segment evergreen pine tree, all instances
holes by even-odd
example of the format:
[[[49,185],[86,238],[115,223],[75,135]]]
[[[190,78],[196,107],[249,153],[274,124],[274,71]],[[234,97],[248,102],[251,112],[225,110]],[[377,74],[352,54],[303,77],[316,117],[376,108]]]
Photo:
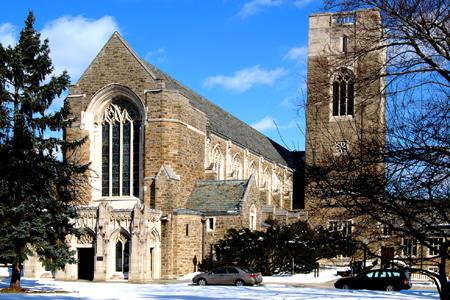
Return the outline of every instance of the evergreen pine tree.
[[[12,274],[10,288],[20,289],[20,267],[29,255],[37,255],[44,265],[53,269],[63,268],[68,263],[75,263],[74,252],[70,250],[67,240],[71,235],[80,236],[81,232],[74,227],[73,221],[76,217],[75,203],[80,184],[87,181],[85,175],[88,167],[66,156],[58,159],[57,152],[69,153],[82,144],[85,140],[65,141],[59,138],[47,137],[49,131],[62,131],[73,123],[74,119],[70,117],[70,107],[67,100],[59,111],[48,112],[52,103],[69,85],[69,76],[65,70],[60,76],[51,76],[53,68],[49,53],[48,39],[41,43],[40,34],[32,27],[35,20],[32,11],[25,22],[26,26],[21,32],[18,45],[5,47],[0,44],[0,228],[0,264],[12,264]]]

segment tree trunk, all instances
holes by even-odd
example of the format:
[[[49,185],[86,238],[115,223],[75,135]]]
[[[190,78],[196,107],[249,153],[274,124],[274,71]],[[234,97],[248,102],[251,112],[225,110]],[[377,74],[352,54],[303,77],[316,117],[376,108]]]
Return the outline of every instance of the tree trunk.
[[[13,263],[12,266],[12,274],[10,284],[10,288],[15,289],[20,289],[20,277],[21,273],[20,268],[20,264],[18,263]]]
[[[441,259],[439,267],[439,273],[438,278],[440,285],[440,290],[438,289],[440,293],[440,298],[441,300],[450,299],[449,291],[449,284],[447,279],[446,270],[446,266],[447,262],[446,255],[448,252],[448,243],[444,242],[441,247],[439,253]]]

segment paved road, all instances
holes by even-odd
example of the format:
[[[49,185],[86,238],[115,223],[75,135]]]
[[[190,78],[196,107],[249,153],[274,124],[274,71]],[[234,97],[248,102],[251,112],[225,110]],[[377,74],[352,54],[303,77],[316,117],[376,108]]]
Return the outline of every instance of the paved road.
[[[277,282],[272,283],[263,281],[263,285],[280,284],[285,284],[289,286],[296,287],[306,288],[308,287],[324,289],[335,289],[334,284],[334,283],[337,279],[336,280],[332,280],[327,282],[317,283],[294,283],[290,282],[284,283]],[[189,280],[156,280],[148,283],[151,284],[164,284],[168,285],[180,283],[190,283],[193,281]],[[414,286],[410,289],[412,290],[419,291],[436,291],[437,293],[437,288],[434,286]]]
[[[309,287],[313,288],[328,289],[335,289],[334,282],[338,279],[326,282],[316,283],[291,283],[293,282],[281,283],[279,282],[273,283],[268,282],[264,283],[263,281],[263,285],[279,284],[283,284],[294,287],[305,288]],[[192,280],[177,280],[155,280],[150,282],[146,282],[146,284],[156,284],[169,285],[185,283],[192,283]],[[413,286],[410,290],[419,291],[433,291],[437,292],[437,288],[433,285],[434,286]],[[0,280],[6,279],[9,277],[1,277],[0,275]],[[103,282],[96,282],[101,284]],[[138,283],[141,284],[143,283]]]
[[[288,285],[295,287],[308,287],[326,289],[335,289],[334,284],[334,282],[337,280],[333,280],[331,281],[319,283],[285,283]],[[436,286],[414,286],[410,289],[412,290],[421,291],[437,291],[437,290]],[[271,283],[266,283],[269,284]]]

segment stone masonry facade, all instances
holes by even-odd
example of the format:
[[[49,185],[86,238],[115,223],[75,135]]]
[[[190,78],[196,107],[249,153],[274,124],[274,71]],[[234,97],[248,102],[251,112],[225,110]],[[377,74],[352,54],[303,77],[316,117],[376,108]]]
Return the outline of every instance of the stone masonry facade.
[[[285,224],[304,216],[304,212],[293,211],[293,170],[280,151],[282,147],[140,58],[116,31],[78,81],[70,86],[68,96],[76,122],[64,132],[64,138],[70,140],[88,137],[87,142],[75,152],[66,154],[71,158],[91,163],[90,182],[78,204],[79,217],[75,224],[87,233],[82,238],[69,241],[79,260],[78,265],[70,265],[52,275],[58,280],[86,279],[96,281],[123,279],[140,282],[158,279],[173,279],[204,267],[205,255],[210,246],[222,238],[229,228],[263,230],[263,222],[271,217]],[[24,276],[31,277],[53,276],[32,256],[25,264]],[[209,185],[207,192],[201,193],[201,185]]]
[[[307,211],[318,200],[309,193],[314,186],[303,183],[308,181],[307,167],[324,160],[327,156],[340,155],[352,147],[357,147],[359,137],[383,137],[385,128],[385,98],[379,96],[385,84],[382,80],[357,88],[356,79],[384,63],[384,53],[357,60],[350,59],[348,53],[377,38],[358,35],[361,27],[379,26],[379,11],[361,10],[345,15],[328,13],[310,15],[308,66],[308,100],[306,110],[306,152],[290,152],[242,122],[139,57],[116,31],[78,81],[70,86],[68,98],[77,122],[63,134],[65,139],[80,139],[87,136],[87,142],[74,153],[66,153],[72,158],[91,163],[90,184],[77,204],[80,217],[75,224],[87,232],[82,238],[69,241],[79,260],[78,265],[71,265],[53,275],[58,280],[85,279],[99,281],[118,279],[141,282],[157,279],[174,279],[208,266],[210,247],[225,236],[228,229],[264,230],[264,220],[273,219],[282,224],[308,219],[312,225],[328,226],[329,217],[324,214],[320,220],[309,218]],[[53,276],[32,256],[24,265],[24,275],[28,277]],[[358,93],[366,96],[364,103],[357,97]],[[294,196],[295,191],[303,193]]]

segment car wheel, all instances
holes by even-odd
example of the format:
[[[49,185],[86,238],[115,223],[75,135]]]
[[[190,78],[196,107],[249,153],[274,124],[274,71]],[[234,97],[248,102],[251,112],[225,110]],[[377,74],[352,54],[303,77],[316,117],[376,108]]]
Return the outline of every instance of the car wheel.
[[[245,282],[243,280],[239,279],[235,282],[236,287],[237,286],[244,286],[245,284]]]
[[[393,285],[389,285],[386,287],[386,291],[395,291],[395,287]]]
[[[346,289],[347,290],[351,289],[350,285],[346,284],[345,283],[342,287],[342,289]]]
[[[207,283],[206,279],[202,278],[198,280],[198,285],[203,286],[207,285]]]

